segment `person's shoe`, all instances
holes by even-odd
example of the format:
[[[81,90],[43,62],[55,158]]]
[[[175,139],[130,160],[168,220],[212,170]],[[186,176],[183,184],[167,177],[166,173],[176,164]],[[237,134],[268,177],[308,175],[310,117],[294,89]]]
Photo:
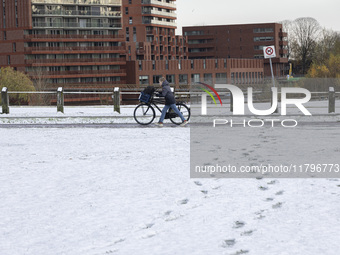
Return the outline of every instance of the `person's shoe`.
[[[163,127],[163,123],[162,122],[159,122],[155,123],[156,126]]]
[[[185,120],[179,125],[182,127],[188,124],[188,122],[189,121]]]

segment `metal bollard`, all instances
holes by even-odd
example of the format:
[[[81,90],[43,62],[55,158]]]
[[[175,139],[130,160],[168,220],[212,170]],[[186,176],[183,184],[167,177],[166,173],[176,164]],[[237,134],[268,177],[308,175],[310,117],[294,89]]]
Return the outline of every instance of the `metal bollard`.
[[[58,87],[57,94],[57,112],[61,112],[64,113],[64,98],[63,89],[62,87]]]
[[[114,90],[113,99],[114,107],[114,111],[120,113],[120,91],[119,87],[115,87]]]
[[[2,102],[2,113],[5,114],[9,114],[9,102],[8,91],[7,87],[3,87],[1,92]]]
[[[334,87],[330,87],[329,90],[329,102],[328,113],[335,113],[335,92]]]

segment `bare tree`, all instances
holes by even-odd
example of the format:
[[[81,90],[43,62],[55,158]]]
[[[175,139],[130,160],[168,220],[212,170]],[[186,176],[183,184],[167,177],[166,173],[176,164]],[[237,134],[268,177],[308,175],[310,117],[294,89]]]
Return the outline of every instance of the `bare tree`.
[[[304,75],[307,71],[312,61],[313,56],[315,51],[316,43],[318,39],[320,34],[321,28],[317,20],[313,18],[309,17],[302,17],[294,20],[291,30],[291,49],[292,57],[297,61],[301,63],[302,68],[302,72]]]
[[[320,39],[317,44],[316,49],[315,56],[313,59],[313,63],[320,65],[321,64],[325,64],[326,62],[329,58],[332,53],[336,55],[335,48],[337,43],[339,42],[340,38],[338,33],[324,28],[321,33]]]
[[[287,34],[287,43],[288,41],[287,49],[288,53],[287,56],[288,54],[288,59],[290,58],[291,52],[291,42],[290,37],[293,24],[294,23],[290,20],[284,20],[278,23],[282,24],[282,28],[283,32],[286,32]]]
[[[48,87],[48,78],[46,78],[46,73],[42,67],[35,67],[33,71],[29,73],[32,78],[33,82],[36,91],[45,91]],[[47,94],[41,94],[36,97],[36,104],[39,105],[50,105],[50,96]]]

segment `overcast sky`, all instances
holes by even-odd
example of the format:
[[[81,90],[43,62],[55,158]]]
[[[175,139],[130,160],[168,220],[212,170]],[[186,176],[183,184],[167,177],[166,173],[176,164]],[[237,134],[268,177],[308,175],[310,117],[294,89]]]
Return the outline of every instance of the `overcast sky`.
[[[283,1],[267,0],[177,0],[177,26],[178,24],[177,34],[182,34],[182,26],[211,25],[237,24],[254,23],[265,23],[278,22],[284,20],[293,20],[300,17],[313,17],[319,22],[321,26],[340,32],[340,0],[287,0]]]

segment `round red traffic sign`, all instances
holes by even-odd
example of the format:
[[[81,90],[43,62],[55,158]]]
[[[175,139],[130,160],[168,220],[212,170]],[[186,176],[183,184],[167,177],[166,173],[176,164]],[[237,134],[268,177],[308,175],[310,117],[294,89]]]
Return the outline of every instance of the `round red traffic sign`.
[[[272,48],[271,47],[267,47],[265,51],[267,55],[272,55],[274,52]]]

